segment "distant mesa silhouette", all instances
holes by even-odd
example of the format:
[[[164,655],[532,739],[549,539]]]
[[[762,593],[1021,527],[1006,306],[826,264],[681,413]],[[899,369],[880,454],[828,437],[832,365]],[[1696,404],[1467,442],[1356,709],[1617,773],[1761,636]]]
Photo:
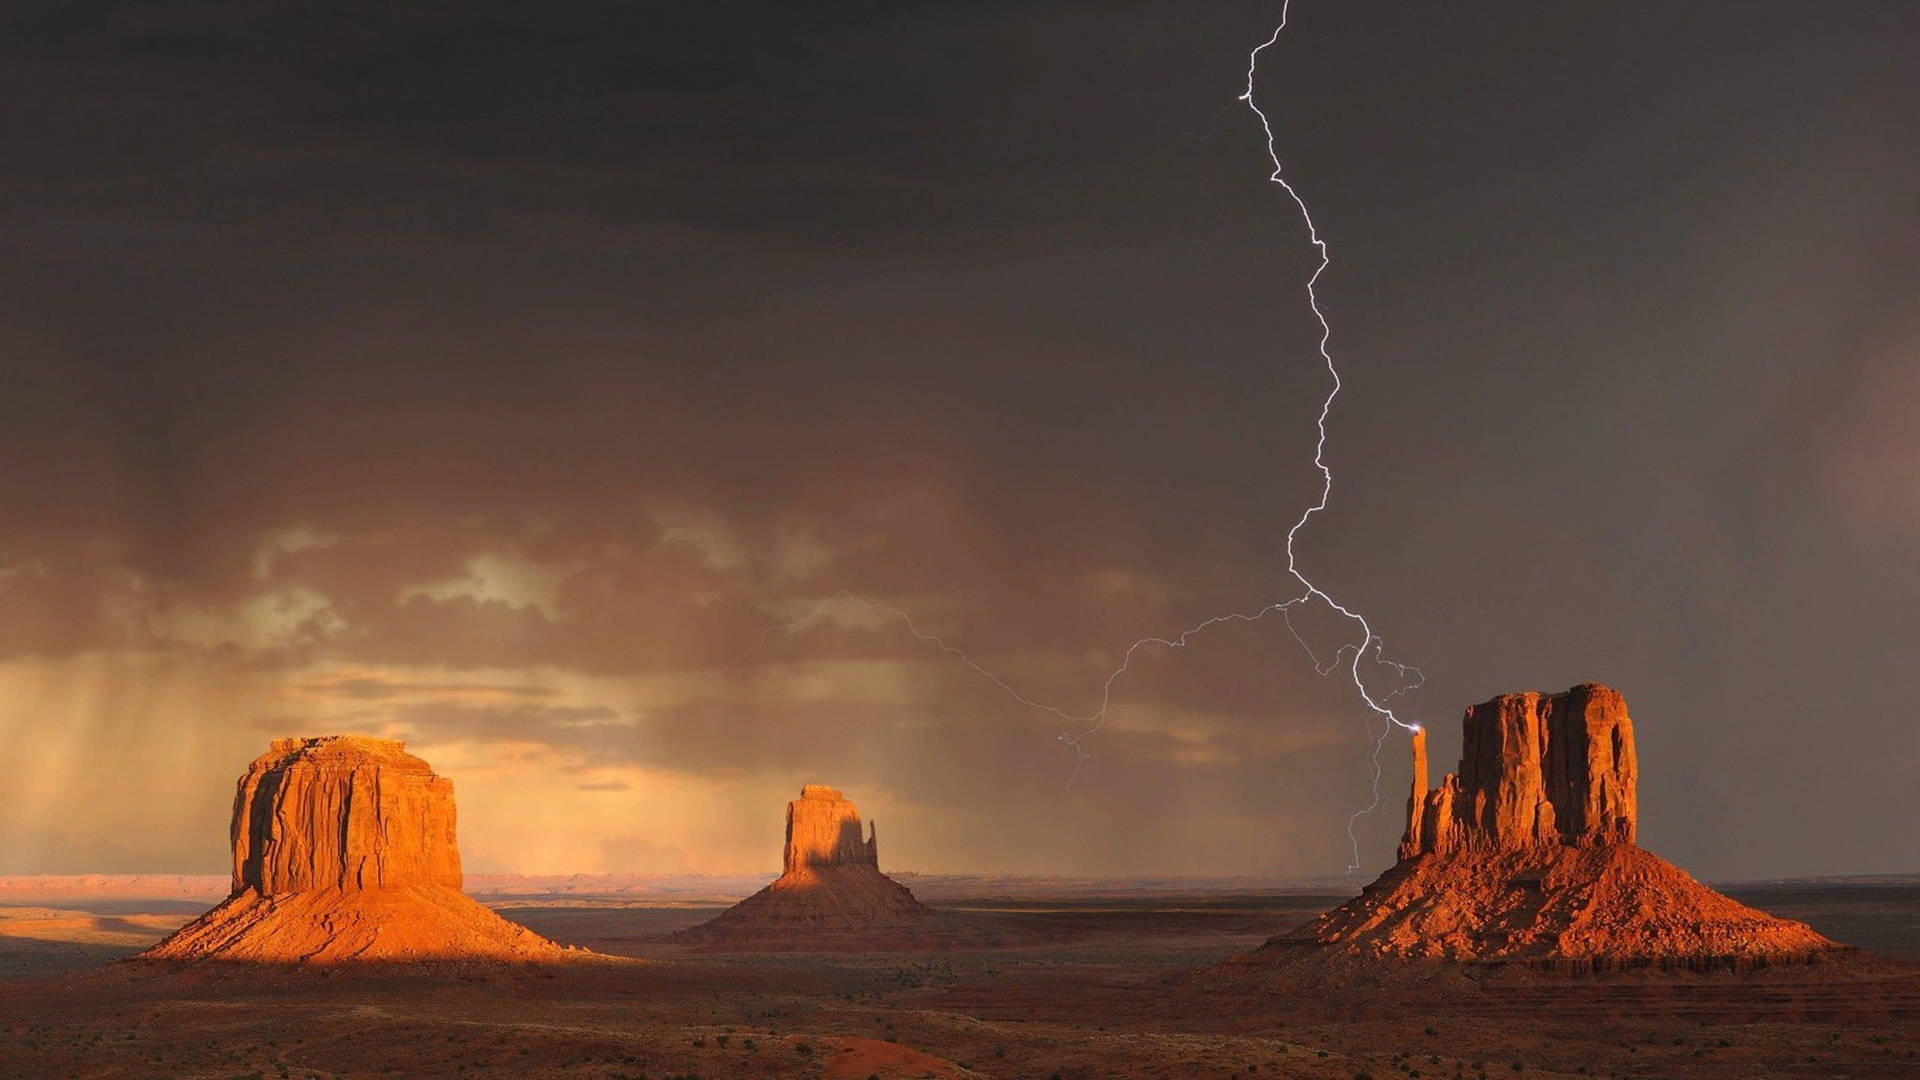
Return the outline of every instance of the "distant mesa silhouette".
[[[141,955],[146,960],[329,964],[356,961],[482,960],[549,961],[592,954],[560,947],[496,914],[463,894],[452,784],[394,740],[348,735],[275,740],[238,781],[232,821],[232,892],[227,900]]]
[[[1700,969],[1810,960],[1840,947],[1799,922],[1775,918],[1724,896],[1636,845],[1638,760],[1627,705],[1619,692],[1591,682],[1558,694],[1510,693],[1466,709],[1460,769],[1429,790],[1424,730],[1413,735],[1413,777],[1399,862],[1348,903],[1269,943],[1262,953],[1283,954],[1314,946],[1345,955],[1420,957],[1467,961],[1519,961],[1578,971],[1648,966]]]
[[[920,926],[935,913],[915,899],[910,891],[878,870],[877,828],[870,827],[864,837],[858,809],[838,789],[809,783],[788,806],[782,876],[710,921],[675,934],[677,940],[695,943],[749,943],[767,947],[802,946],[811,938],[903,930]]]

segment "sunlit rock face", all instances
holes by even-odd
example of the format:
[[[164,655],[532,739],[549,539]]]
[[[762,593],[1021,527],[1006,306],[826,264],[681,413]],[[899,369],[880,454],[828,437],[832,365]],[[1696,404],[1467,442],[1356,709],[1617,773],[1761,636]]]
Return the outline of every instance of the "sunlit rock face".
[[[878,867],[876,830],[863,839],[861,819],[856,807],[837,790],[823,785],[803,785],[801,796],[788,804],[784,860],[784,873],[834,866],[855,866]]]
[[[560,947],[503,918],[462,894],[452,784],[394,740],[338,735],[274,741],[237,782],[231,834],[233,853],[232,893],[226,901],[141,955],[148,960],[296,964],[425,960],[552,961],[590,956]]]
[[[1588,682],[1556,695],[1534,692],[1506,694],[1467,709],[1463,718],[1463,750],[1458,772],[1446,776],[1439,787],[1428,791],[1425,731],[1414,733],[1414,772],[1407,827],[1399,852],[1401,858],[1466,848],[1490,850],[1554,843],[1634,842],[1637,829],[1637,764],[1632,725],[1623,696],[1608,687]]]
[[[238,782],[232,824],[233,892],[249,889],[272,895],[331,888],[368,889],[424,884],[458,890],[463,881],[455,834],[456,819],[452,784],[393,740],[345,736],[276,740]]]

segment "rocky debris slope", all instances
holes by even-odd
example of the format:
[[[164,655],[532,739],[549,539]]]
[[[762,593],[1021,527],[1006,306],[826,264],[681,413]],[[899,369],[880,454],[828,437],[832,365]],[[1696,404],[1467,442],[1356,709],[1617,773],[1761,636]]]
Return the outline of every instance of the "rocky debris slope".
[[[237,783],[231,834],[233,850],[232,892],[226,901],[146,952],[142,959],[312,963],[444,959],[553,960],[580,953],[564,949],[501,917],[462,894],[452,785],[397,741],[354,736],[276,740]]]
[[[708,922],[676,934],[684,942],[790,944],[823,935],[856,935],[916,926],[935,913],[915,899],[910,891],[878,870],[876,829],[862,836],[862,823],[855,805],[834,788],[808,784],[788,807],[782,877]]]
[[[1769,916],[1704,886],[1677,867],[1630,843],[1556,844],[1499,850],[1473,850],[1403,861],[1385,873],[1356,899],[1309,924],[1293,938],[1346,946],[1358,953],[1462,960],[1571,961],[1573,966],[1602,969],[1638,966],[1708,968],[1807,958],[1836,946],[1804,924]]]
[[[1466,709],[1460,769],[1429,790],[1424,732],[1414,733],[1412,786],[1399,862],[1353,900],[1267,945],[1270,954],[1320,947],[1349,955],[1534,962],[1575,968],[1748,966],[1810,958],[1838,947],[1808,927],[1749,908],[1700,884],[1680,869],[1637,846],[1637,764],[1631,721],[1621,694],[1599,684],[1583,684],[1561,694],[1512,693]]]

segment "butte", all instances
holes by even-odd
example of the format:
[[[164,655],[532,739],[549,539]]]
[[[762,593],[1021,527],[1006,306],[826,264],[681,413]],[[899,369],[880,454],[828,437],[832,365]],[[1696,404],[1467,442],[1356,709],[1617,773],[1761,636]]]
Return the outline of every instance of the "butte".
[[[1305,949],[1339,955],[1520,963],[1574,971],[1651,967],[1704,970],[1809,961],[1840,947],[1801,923],[1775,918],[1724,896],[1636,844],[1638,763],[1631,720],[1621,693],[1591,682],[1558,694],[1532,692],[1503,695],[1465,710],[1462,758],[1457,771],[1429,790],[1424,730],[1413,735],[1413,779],[1399,860],[1355,899],[1268,943],[1262,953],[1284,955]]]
[[[857,945],[913,933],[934,918],[935,912],[915,899],[909,890],[879,871],[876,828],[864,835],[858,809],[836,789],[807,783],[798,798],[788,803],[783,874],[772,883],[710,921],[677,933],[675,939],[700,944],[742,944],[766,948],[803,948],[822,943]]]
[[[501,917],[463,894],[452,784],[395,740],[341,735],[275,740],[238,781],[232,821],[232,892],[227,900],[139,956],[159,961],[205,960],[318,965],[365,961],[479,960],[549,962],[592,955],[560,947]]]

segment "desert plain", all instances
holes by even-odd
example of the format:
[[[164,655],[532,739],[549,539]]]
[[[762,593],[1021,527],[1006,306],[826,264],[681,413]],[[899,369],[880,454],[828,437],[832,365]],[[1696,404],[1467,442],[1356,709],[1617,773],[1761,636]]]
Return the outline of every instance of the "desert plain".
[[[111,1078],[642,1077],[1376,1077],[1912,1077],[1920,1074],[1920,878],[1908,876],[1721,886],[1734,899],[1802,922],[1852,950],[1812,964],[1701,972],[1645,970],[1576,975],[1518,965],[1398,964],[1369,976],[1329,977],[1287,971],[1261,954],[1262,943],[1349,898],[1361,882],[1286,886],[1242,880],[1090,881],[895,875],[948,924],[934,939],[808,951],[722,951],[674,938],[767,882],[760,878],[470,878],[468,893],[553,942],[588,948],[608,959],[560,964],[421,963],[307,968],[225,964],[163,965],[129,960],[226,895],[226,877],[0,878],[0,1077]]]
[[[395,741],[347,735],[275,740],[236,782],[230,876],[0,878],[0,1077],[340,1080],[398,1076],[682,1080],[693,1077],[1457,1077],[1913,1077],[1920,1074],[1920,876],[1710,887],[1636,844],[1638,751],[1623,696],[1588,683],[1561,693],[1508,693],[1465,711],[1461,766],[1432,787],[1419,731],[1399,861],[1373,881],[1089,880],[888,874],[874,826],[838,788],[807,783],[785,809],[782,873],[776,878],[468,877],[460,864],[452,783]]]

